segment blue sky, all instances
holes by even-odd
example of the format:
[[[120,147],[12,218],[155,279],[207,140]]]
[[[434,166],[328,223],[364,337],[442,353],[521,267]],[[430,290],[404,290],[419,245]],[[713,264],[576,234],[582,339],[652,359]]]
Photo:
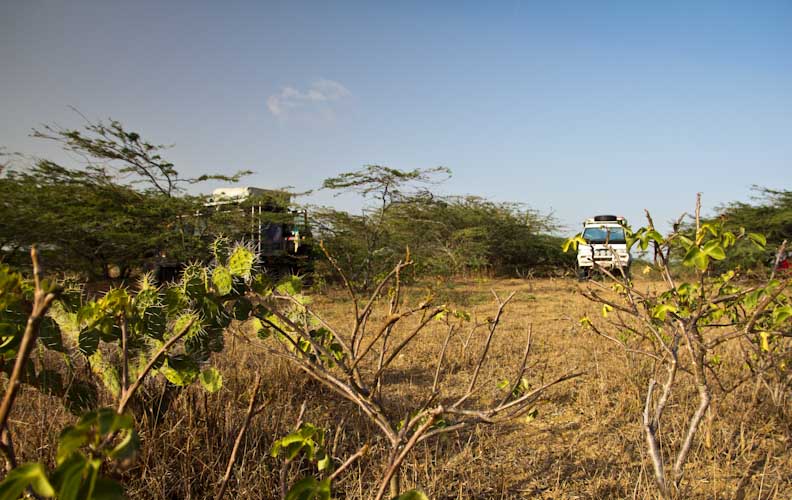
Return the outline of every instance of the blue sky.
[[[318,189],[323,179],[371,163],[406,169],[444,165],[455,173],[440,191],[524,203],[542,212],[552,212],[572,231],[584,218],[597,213],[617,213],[641,224],[644,207],[662,222],[693,208],[696,191],[703,191],[705,208],[751,197],[750,185],[792,189],[792,2],[230,2],[5,1],[0,4],[0,144],[9,150],[62,159],[52,145],[27,137],[31,128],[45,122],[78,127],[82,119],[68,108],[74,106],[91,119],[115,118],[154,142],[175,144],[167,156],[186,174],[254,169],[246,184],[262,187],[294,186],[297,190]],[[305,201],[358,210],[360,201],[319,192]]]

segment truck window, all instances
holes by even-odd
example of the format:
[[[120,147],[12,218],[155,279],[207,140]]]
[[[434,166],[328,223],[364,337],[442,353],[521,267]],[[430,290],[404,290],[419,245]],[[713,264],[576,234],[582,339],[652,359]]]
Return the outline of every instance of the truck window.
[[[607,242],[614,244],[622,244],[626,243],[624,229],[621,227],[589,227],[584,230],[583,237],[589,244],[602,244]]]

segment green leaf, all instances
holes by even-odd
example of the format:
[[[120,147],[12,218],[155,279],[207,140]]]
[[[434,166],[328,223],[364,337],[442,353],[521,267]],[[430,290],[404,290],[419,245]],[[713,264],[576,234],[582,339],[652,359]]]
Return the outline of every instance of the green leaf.
[[[653,317],[663,321],[666,319],[667,313],[671,312],[672,313],[676,313],[678,310],[676,306],[669,304],[660,304],[653,308],[652,315]]]
[[[683,235],[678,235],[678,238],[682,246],[686,249],[690,249],[693,245],[693,241],[685,236]]]
[[[715,240],[711,240],[704,245],[701,251],[708,256],[716,260],[722,260],[726,258],[725,252],[719,241]]]
[[[736,241],[736,237],[733,232],[728,231],[724,231],[721,235],[721,241],[724,248],[728,248],[734,245]]]
[[[291,275],[280,282],[276,288],[280,293],[293,296],[298,294],[302,291],[303,285],[302,280],[299,276]]]
[[[246,279],[250,277],[255,259],[255,254],[251,250],[244,246],[238,245],[233,251],[228,260],[228,267],[231,275],[244,278]]]
[[[332,470],[333,464],[332,459],[328,453],[323,453],[323,456],[317,460],[317,469],[321,472],[327,470]]]
[[[712,236],[717,236],[717,229],[713,224],[709,223],[703,223],[700,228],[699,231],[702,235],[704,231],[708,231]]]
[[[127,413],[119,415],[114,409],[108,408],[102,408],[97,411],[97,419],[96,419],[100,435],[104,435],[121,430],[129,430],[133,428],[134,422],[133,417]]]
[[[664,239],[662,235],[657,231],[653,229],[650,229],[646,234],[647,239],[649,239],[653,240],[658,243],[663,243]]]
[[[579,234],[565,241],[562,246],[562,251],[565,253],[571,249],[573,251],[577,251],[578,245],[581,244],[588,244],[581,234]]]
[[[168,357],[164,365],[160,368],[160,372],[173,384],[179,386],[186,386],[192,383],[199,375],[199,370],[197,365],[190,357],[178,355],[179,356]]]
[[[78,500],[81,498],[80,494],[82,489],[84,472],[90,465],[86,459],[79,453],[73,453],[65,460],[58,465],[52,475],[52,482],[56,487],[59,500]]]
[[[26,463],[11,470],[0,484],[0,500],[16,500],[21,497],[24,491],[30,486],[37,495],[44,497],[52,497],[56,494],[55,490],[48,480],[45,468],[41,463]]]
[[[758,233],[748,233],[747,235],[750,240],[757,246],[762,249],[766,247],[766,243],[767,243],[765,235]]]
[[[690,267],[694,266],[703,272],[707,268],[709,261],[709,257],[696,246],[692,245],[688,251],[683,259],[683,265]]]
[[[93,500],[120,500],[125,499],[123,487],[117,482],[108,478],[98,477],[95,482],[92,497]]]
[[[108,453],[109,457],[116,460],[122,460],[133,456],[139,448],[140,442],[136,430],[132,429],[125,432],[123,439]]]
[[[792,305],[786,304],[788,305],[780,306],[775,308],[772,313],[774,322],[779,325],[784,322],[788,320],[792,315]]]
[[[329,478],[319,481],[315,478],[310,476],[297,481],[286,494],[286,500],[330,500],[331,496],[330,483]]]
[[[212,281],[218,294],[221,295],[227,295],[232,291],[233,280],[231,272],[227,267],[219,266],[214,269],[212,276]]]
[[[222,388],[223,378],[219,371],[213,367],[200,372],[199,381],[205,390],[210,393],[214,393]]]
[[[271,328],[263,323],[259,317],[252,318],[250,323],[251,327],[255,332],[258,337],[263,340],[267,338],[271,335]]]
[[[64,429],[59,438],[58,449],[56,458],[56,462],[59,466],[66,461],[74,452],[87,443],[89,435],[86,429],[71,426]]]

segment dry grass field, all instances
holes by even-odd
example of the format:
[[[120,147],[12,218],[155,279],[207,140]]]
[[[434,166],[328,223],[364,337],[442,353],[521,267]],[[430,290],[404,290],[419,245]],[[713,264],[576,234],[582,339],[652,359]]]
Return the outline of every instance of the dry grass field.
[[[651,365],[644,359],[625,353],[620,347],[581,329],[578,320],[583,314],[596,318],[600,311],[579,294],[581,285],[570,279],[460,281],[439,288],[437,300],[463,308],[481,321],[496,311],[491,290],[503,296],[516,292],[494,337],[491,355],[482,372],[482,390],[475,395],[483,405],[504,395],[496,384],[517,370],[530,329],[534,336],[526,375],[533,387],[578,368],[584,375],[551,388],[536,402],[537,416],[444,436],[419,444],[404,463],[403,488],[418,487],[435,499],[502,499],[533,498],[561,499],[656,498],[656,492],[639,422]],[[244,439],[230,488],[230,498],[277,498],[281,462],[269,456],[272,442],[293,428],[301,405],[305,403],[305,420],[327,429],[328,448],[340,462],[368,442],[372,449],[333,484],[335,498],[369,499],[384,467],[385,444],[363,414],[288,363],[270,354],[268,342],[249,336],[243,324],[227,337],[225,351],[213,360],[224,376],[224,389],[209,395],[196,385],[178,393],[163,390],[162,378],[149,382],[147,390],[152,399],[173,396],[170,410],[157,420],[140,412],[141,453],[123,471],[107,471],[123,481],[131,498],[148,499],[212,498],[244,418],[255,374],[262,374],[264,411],[255,417]],[[789,452],[792,417],[778,414],[760,398],[755,402],[755,386],[745,383],[728,394],[716,389],[713,405],[691,453],[680,498],[723,499],[792,499],[792,456]],[[416,343],[399,357],[385,377],[386,408],[392,415],[404,415],[432,385],[437,356],[446,331],[442,322],[433,322]],[[59,401],[26,389],[11,420],[22,461],[45,457],[52,464],[59,430],[74,420]],[[462,394],[487,334],[482,328],[468,340],[466,330],[452,338],[446,357],[448,369],[439,383],[446,395]],[[684,419],[696,405],[694,389],[686,380],[674,397],[660,431],[662,446],[679,441]],[[313,296],[314,308],[341,330],[350,323],[349,302],[341,290]],[[741,367],[739,362],[724,362],[720,368],[723,381],[737,380]],[[292,464],[287,472],[292,481],[300,476],[299,464]],[[638,286],[655,286],[648,280]]]

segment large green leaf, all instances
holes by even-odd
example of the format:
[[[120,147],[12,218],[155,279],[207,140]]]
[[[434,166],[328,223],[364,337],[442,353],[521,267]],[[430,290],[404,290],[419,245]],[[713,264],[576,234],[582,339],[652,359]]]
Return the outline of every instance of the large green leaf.
[[[706,269],[708,265],[709,261],[709,257],[696,246],[692,245],[688,251],[683,259],[683,265],[690,267],[694,266],[702,271]]]
[[[134,429],[129,429],[124,432],[122,439],[119,442],[108,454],[109,457],[118,460],[122,460],[131,457],[136,453],[140,446],[140,442],[137,433]]]
[[[331,496],[330,482],[329,478],[320,481],[313,477],[309,476],[298,481],[291,487],[286,496],[286,500],[330,500]]]
[[[226,266],[217,266],[212,273],[212,282],[216,290],[219,295],[227,295],[232,291],[233,280],[231,272]]]
[[[223,378],[219,371],[214,368],[209,368],[200,373],[199,380],[205,390],[210,393],[214,393],[222,388]]]
[[[45,468],[41,463],[26,463],[11,470],[0,484],[0,500],[16,500],[21,497],[24,491],[30,486],[36,494],[42,497],[51,497],[55,496],[55,490],[48,480]]]
[[[125,498],[123,488],[117,481],[102,477],[97,477],[94,486],[92,497],[93,500],[121,500]]]
[[[79,453],[72,453],[59,463],[52,475],[52,483],[57,488],[59,500],[78,500],[81,492],[84,474],[89,465],[85,457]]]
[[[228,260],[228,268],[232,276],[242,277],[246,279],[250,277],[255,259],[255,255],[251,250],[244,246],[238,244],[233,251]]]
[[[786,304],[788,305],[780,306],[775,308],[772,313],[774,322],[780,326],[789,319],[792,315],[792,305]]]
[[[659,304],[653,308],[652,312],[652,316],[662,321],[666,320],[666,317],[669,312],[676,313],[678,310],[676,306],[669,304]]]
[[[199,370],[197,364],[190,358],[186,356],[175,356],[167,358],[166,362],[159,371],[173,384],[179,386],[185,386],[190,384],[199,376]]]
[[[748,233],[747,235],[750,240],[757,246],[762,249],[766,247],[767,242],[766,238],[764,234],[756,233]]]
[[[722,260],[726,258],[725,252],[719,241],[715,240],[711,240],[704,245],[701,251],[708,256],[716,260]]]
[[[565,241],[562,246],[562,251],[565,253],[571,249],[573,251],[577,251],[578,245],[581,244],[587,244],[587,241],[582,237],[583,236],[579,234]]]

